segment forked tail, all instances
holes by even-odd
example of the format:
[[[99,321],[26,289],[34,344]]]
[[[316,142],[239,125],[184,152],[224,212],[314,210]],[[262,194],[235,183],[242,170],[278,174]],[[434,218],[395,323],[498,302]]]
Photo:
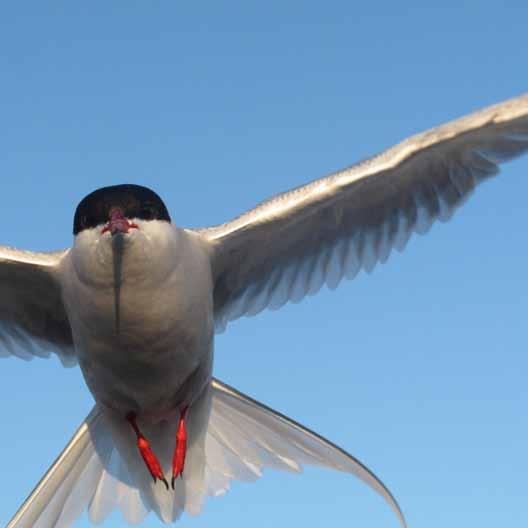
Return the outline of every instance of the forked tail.
[[[137,524],[152,510],[166,523],[177,519],[183,511],[193,514],[199,513],[205,497],[220,495],[229,489],[231,479],[253,481],[260,477],[262,468],[267,467],[296,472],[305,464],[327,467],[354,474],[384,498],[396,514],[402,527],[407,527],[403,515],[395,499],[381,481],[359,461],[324,438],[217,380],[213,380],[205,407],[210,416],[206,427],[195,429],[193,443],[190,447],[184,475],[174,491],[167,492],[163,486],[155,486],[140,463],[130,431],[120,433],[115,424],[95,406],[69,443],[13,518],[6,528],[67,528],[87,508],[89,518],[94,522],[101,522],[115,507],[119,508],[127,522]],[[173,441],[172,426],[166,424],[150,431],[165,469],[170,470]]]

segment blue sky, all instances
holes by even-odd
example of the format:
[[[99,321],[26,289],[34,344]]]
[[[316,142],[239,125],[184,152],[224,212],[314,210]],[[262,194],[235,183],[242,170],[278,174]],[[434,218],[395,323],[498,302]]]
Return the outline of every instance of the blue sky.
[[[526,91],[526,3],[446,2],[442,8],[427,7],[423,2],[268,2],[24,2],[4,6],[0,20],[0,151],[2,244],[41,251],[70,246],[72,213],[79,199],[99,186],[124,182],[141,183],[158,190],[179,226],[204,226],[223,222],[268,197],[367,157],[414,133]],[[484,185],[450,223],[435,225],[427,236],[413,239],[404,254],[394,254],[385,265],[299,304],[236,322],[216,340],[216,376],[325,435],[361,459],[381,477],[399,500],[411,527],[522,526],[528,523],[525,476],[528,470],[526,317],[528,311],[526,213],[528,158],[506,165],[500,176]],[[27,362],[12,358],[1,361],[0,396],[2,400],[0,525],[5,525],[93,405],[78,369],[63,370],[56,359]],[[396,520],[386,505],[370,490],[350,476],[309,468],[302,477],[269,472],[256,485],[236,484],[227,496],[209,501],[202,517],[182,519],[183,527],[333,526],[396,527]],[[103,526],[117,528],[125,525],[116,513]],[[160,526],[158,519],[149,517],[145,527]],[[75,526],[87,527],[83,518]]]

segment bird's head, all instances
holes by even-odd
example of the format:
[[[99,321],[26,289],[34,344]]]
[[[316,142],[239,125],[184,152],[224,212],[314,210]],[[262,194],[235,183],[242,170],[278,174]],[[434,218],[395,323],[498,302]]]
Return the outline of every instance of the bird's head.
[[[164,269],[160,262],[167,261],[167,265],[172,266],[172,259],[166,257],[166,247],[174,235],[174,231],[170,227],[170,217],[164,203],[154,191],[142,186],[130,184],[122,184],[98,189],[85,197],[78,205],[74,216],[73,233],[75,237],[73,260],[77,275],[83,280],[98,284],[104,288],[105,284],[113,289],[115,320],[115,332],[119,334],[120,322],[120,291],[126,279],[133,284],[147,275],[153,277]]]
[[[78,205],[74,215],[73,234],[76,236],[86,230],[98,230],[101,235],[112,237],[118,234],[124,235],[135,229],[140,229],[140,221],[147,221],[156,220],[170,222],[170,218],[167,208],[161,199],[154,191],[142,186],[131,184],[124,184],[97,189],[85,197]]]

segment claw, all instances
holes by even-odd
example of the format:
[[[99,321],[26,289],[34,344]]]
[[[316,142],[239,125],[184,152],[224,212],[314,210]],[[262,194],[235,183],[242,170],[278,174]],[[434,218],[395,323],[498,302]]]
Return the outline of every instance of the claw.
[[[176,434],[176,445],[173,457],[173,472],[171,484],[173,490],[175,486],[175,481],[177,477],[183,478],[183,474],[186,455],[187,433],[185,423],[188,407],[185,407],[181,413],[180,416],[178,427]]]
[[[154,484],[156,484],[159,479],[165,486],[167,491],[169,490],[169,486],[167,481],[165,477],[163,476],[160,478],[157,477],[151,474],[152,475]]]
[[[136,415],[133,413],[129,413],[126,418],[136,433],[137,439],[137,446],[140,452],[142,458],[155,483],[159,480],[163,482],[167,490],[169,489],[168,483],[164,476],[160,463],[152,450],[148,441],[143,435],[139,429],[136,422]]]

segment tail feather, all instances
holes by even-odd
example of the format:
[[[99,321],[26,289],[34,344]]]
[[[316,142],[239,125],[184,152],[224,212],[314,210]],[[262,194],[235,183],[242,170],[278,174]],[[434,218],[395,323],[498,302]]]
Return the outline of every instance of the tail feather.
[[[86,503],[90,500],[90,496],[101,477],[103,467],[97,453],[92,453],[84,469],[75,483],[75,475],[72,474],[69,479],[68,486],[72,487],[66,499],[60,513],[60,525],[57,521],[58,526],[70,526],[83,512]]]
[[[131,524],[138,524],[145,518],[149,511],[139,490],[134,484],[126,467],[118,452],[112,445],[111,453],[98,479],[94,481],[92,486],[87,493],[87,497],[78,503],[79,515],[84,509],[80,502],[86,504],[90,521],[95,524],[102,523],[115,507],[119,508],[125,520]]]
[[[303,464],[331,468],[353,474],[379,494],[388,504],[397,516],[402,527],[406,528],[406,522],[398,503],[380,479],[357,459],[326,439],[274,410],[254,400],[231,387],[214,379],[213,384],[214,392],[212,409],[209,426],[211,433],[207,438],[215,437],[226,450],[236,455],[236,462],[239,468],[242,461],[246,469],[259,476],[262,468],[270,465],[270,458],[277,464],[282,463],[289,466],[290,470],[296,471]],[[235,467],[231,467],[234,478],[240,479]]]
[[[407,526],[398,504],[383,483],[358,460],[322,437],[217,380],[213,380],[210,388],[189,414],[189,444],[183,480],[178,479],[175,491],[167,492],[163,486],[153,484],[135,448],[135,439],[124,420],[111,417],[95,406],[67,446],[10,522],[7,528],[68,528],[85,509],[92,523],[101,523],[114,508],[119,508],[129,524],[139,524],[151,510],[165,523],[175,522],[183,511],[192,514],[200,513],[205,497],[221,495],[229,489],[231,480],[253,481],[258,479],[265,467],[299,473],[305,464],[327,467],[354,474],[382,496],[396,514],[403,528]],[[164,422],[145,431],[157,453],[166,475],[170,475],[176,423]]]
[[[78,497],[85,508],[87,500],[80,497],[86,489],[91,489],[93,494],[93,482],[99,479],[104,468],[95,450],[95,444],[93,438],[98,436],[103,426],[100,413],[94,408],[63,451],[10,522],[7,528],[20,528],[33,527],[37,528],[60,527],[68,526],[69,519],[76,511],[77,506],[74,501]]]

